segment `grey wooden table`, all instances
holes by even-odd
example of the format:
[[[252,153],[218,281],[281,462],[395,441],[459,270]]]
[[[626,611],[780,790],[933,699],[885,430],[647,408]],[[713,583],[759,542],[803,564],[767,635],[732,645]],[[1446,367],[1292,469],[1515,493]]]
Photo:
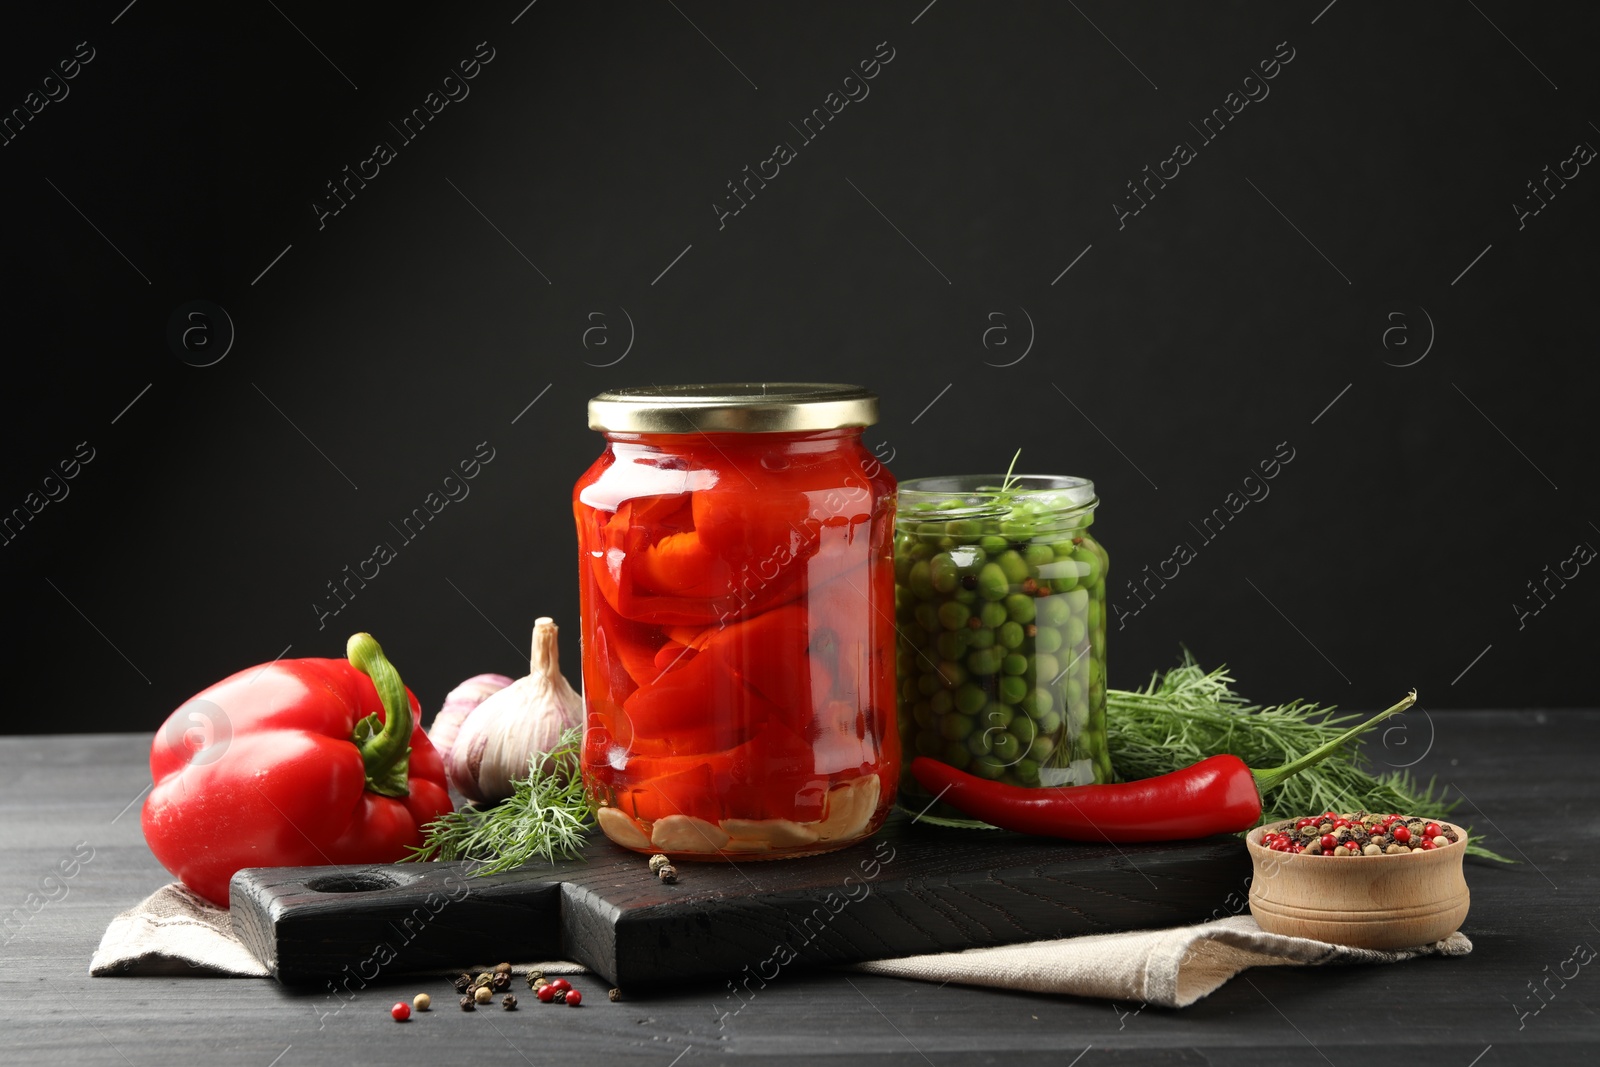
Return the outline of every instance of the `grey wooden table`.
[[[1433,1063],[1488,1067],[1508,1062],[1593,1063],[1600,1059],[1600,966],[1587,966],[1565,982],[1554,976],[1580,943],[1600,946],[1600,790],[1595,773],[1600,711],[1455,713],[1435,716],[1431,748],[1414,770],[1462,790],[1460,818],[1521,863],[1511,868],[1469,860],[1471,957],[1380,967],[1249,971],[1191,1008],[1180,1011],[825,972],[783,974],[734,1015],[725,990],[705,985],[610,1004],[599,980],[578,978],[587,1003],[579,1010],[533,1005],[518,1012],[460,1013],[442,981],[381,980],[348,1004],[256,979],[88,978],[87,962],[110,918],[168,880],[142,843],[137,806],[149,781],[143,735],[0,738],[0,1062],[127,1067],[192,1062],[280,1067],[310,1064],[636,1064],[661,1067],[719,1058],[757,1059],[765,1063],[1029,1064],[1172,1063]],[[423,988],[447,1007],[402,1027],[389,1020],[387,1007]],[[75,850],[93,856],[65,881],[50,877]]]

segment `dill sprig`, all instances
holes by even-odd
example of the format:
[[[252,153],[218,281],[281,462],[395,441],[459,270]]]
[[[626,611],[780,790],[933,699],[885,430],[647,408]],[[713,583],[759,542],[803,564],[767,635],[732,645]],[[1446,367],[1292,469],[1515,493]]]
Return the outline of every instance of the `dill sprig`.
[[[979,485],[968,491],[968,495],[991,498],[992,504],[986,506],[1009,506],[1012,502],[1020,476],[1014,474],[1015,465],[1020,456],[1020,447],[1014,454],[999,486],[987,485]]]
[[[1013,473],[1017,461],[1020,456],[1020,447],[1014,454],[998,491],[998,499],[1009,501],[1015,479]]]
[[[482,809],[470,806],[441,816],[423,826],[424,844],[413,849],[408,861],[472,860],[470,872],[479,875],[499,873],[542,859],[547,862],[578,855],[586,841],[591,811],[578,767],[582,727],[573,727],[564,732],[554,749],[531,758],[529,776],[515,781],[515,794],[498,804]]]
[[[1110,756],[1120,778],[1134,780],[1166,774],[1218,753],[1233,754],[1253,768],[1271,768],[1289,763],[1342,732],[1357,717],[1304,701],[1265,707],[1249,704],[1233,687],[1235,680],[1225,667],[1207,671],[1185,650],[1180,665],[1154,675],[1143,690],[1107,690]],[[1446,816],[1459,805],[1430,779],[1425,785],[1404,771],[1374,773],[1355,748],[1348,746],[1284,782],[1263,797],[1263,822],[1333,811],[1393,812],[1410,815]],[[1468,853],[1504,862],[1513,862],[1470,840]]]

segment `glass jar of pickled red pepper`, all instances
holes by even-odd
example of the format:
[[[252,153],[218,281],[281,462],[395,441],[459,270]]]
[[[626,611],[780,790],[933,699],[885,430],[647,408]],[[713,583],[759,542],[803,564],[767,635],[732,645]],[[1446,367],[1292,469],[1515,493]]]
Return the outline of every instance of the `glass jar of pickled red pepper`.
[[[1081,478],[1046,476],[970,476],[910,480],[900,486],[895,543],[898,722],[908,767],[912,756],[928,756],[979,776],[1023,786],[1060,786],[1110,782],[1112,776],[1106,733],[1106,550],[1088,533],[1098,501],[1092,482]],[[907,773],[901,787],[900,805],[933,821],[966,826],[982,826],[929,795]]]
[[[589,425],[605,434],[606,450],[576,484],[573,501],[579,539],[585,724],[581,771],[602,831],[619,846],[679,858],[775,859],[831,851],[875,833],[892,806],[901,760],[895,719],[892,531],[895,481],[861,442],[862,429],[876,421],[877,397],[862,389],[843,385],[770,384],[655,387],[604,392],[589,404]]]

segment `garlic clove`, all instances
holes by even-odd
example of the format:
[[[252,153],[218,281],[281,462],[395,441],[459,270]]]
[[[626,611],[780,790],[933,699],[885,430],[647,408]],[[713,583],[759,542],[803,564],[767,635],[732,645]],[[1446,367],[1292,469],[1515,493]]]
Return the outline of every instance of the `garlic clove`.
[[[765,847],[786,848],[811,844],[818,840],[818,831],[813,827],[785,819],[752,820],[742,819],[724,819],[720,825],[733,839],[729,847],[740,847],[740,841],[763,842]]]
[[[707,853],[720,851],[729,841],[731,837],[717,825],[694,816],[675,814],[656,820],[652,827],[650,843],[656,848],[666,852],[691,853]]]
[[[859,836],[864,832],[877,808],[881,790],[879,775],[869,775],[831,790],[827,799],[827,817],[821,822],[814,825],[820,841],[850,839]]]
[[[769,841],[753,838],[731,838],[727,844],[723,846],[722,852],[760,852],[771,851],[773,846]]]
[[[624,847],[645,850],[652,847],[652,842],[639,823],[617,808],[608,806],[599,808],[596,813],[596,819],[601,829],[610,840]]]
[[[511,684],[513,680],[505,675],[488,673],[476,675],[459,684],[447,694],[440,709],[425,732],[447,766],[451,752],[462,725],[470,713],[488,697]]]

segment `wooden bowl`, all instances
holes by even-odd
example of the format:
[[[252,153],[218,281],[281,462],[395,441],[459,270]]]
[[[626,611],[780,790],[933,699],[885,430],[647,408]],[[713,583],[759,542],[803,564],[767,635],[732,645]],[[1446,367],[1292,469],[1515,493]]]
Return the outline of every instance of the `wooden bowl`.
[[[1468,834],[1462,827],[1436,820],[1456,830],[1459,840],[1440,849],[1397,855],[1342,857],[1276,852],[1260,844],[1264,833],[1293,827],[1293,819],[1252,829],[1245,839],[1255,867],[1249,892],[1250,910],[1263,931],[1370,949],[1395,949],[1421,946],[1444,939],[1459,928],[1468,913],[1470,895],[1462,872]]]

